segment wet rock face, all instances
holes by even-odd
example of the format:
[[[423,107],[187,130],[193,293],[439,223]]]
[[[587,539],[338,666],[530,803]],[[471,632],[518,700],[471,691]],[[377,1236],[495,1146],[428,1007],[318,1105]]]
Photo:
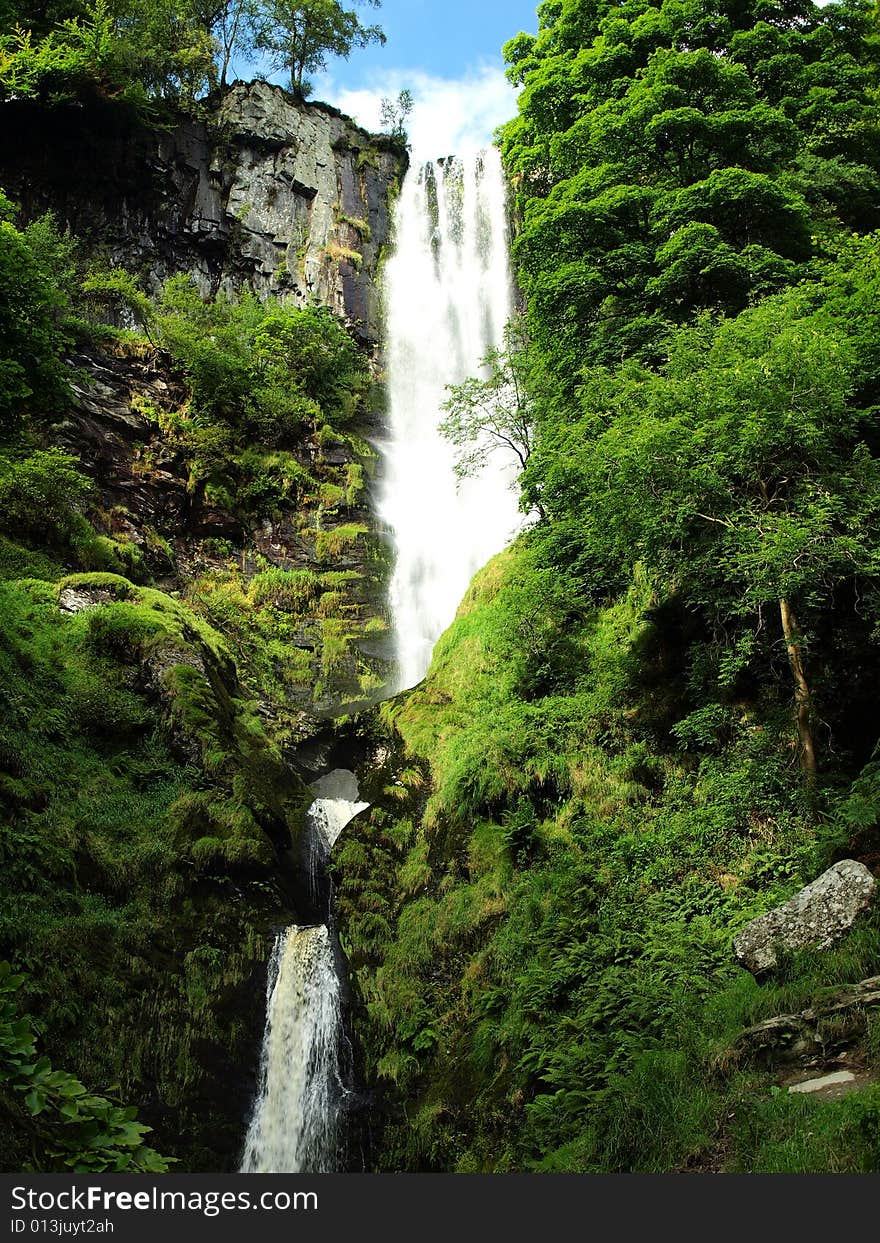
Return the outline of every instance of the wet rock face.
[[[184,121],[171,130],[149,130],[117,110],[93,117],[100,105],[52,110],[51,116],[26,103],[6,103],[0,110],[0,182],[31,217],[49,208],[82,239],[99,244],[104,258],[141,274],[153,293],[174,272],[191,271],[205,294],[248,287],[261,296],[276,294],[299,304],[318,301],[347,319],[364,343],[375,345],[381,337],[377,278],[383,249],[389,239],[393,196],[405,167],[405,156],[386,139],[368,134],[331,107],[299,104],[277,86],[236,83],[202,122]]]
[[[739,963],[756,975],[776,966],[778,952],[783,949],[794,950],[810,947],[826,949],[852,926],[858,916],[872,901],[876,885],[873,875],[864,865],[853,860],[842,860],[784,904],[747,924],[736,936],[733,943],[734,953]]]

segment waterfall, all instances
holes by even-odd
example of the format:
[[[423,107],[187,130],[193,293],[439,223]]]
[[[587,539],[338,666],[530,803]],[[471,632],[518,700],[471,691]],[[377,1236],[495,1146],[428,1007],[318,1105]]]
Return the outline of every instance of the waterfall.
[[[276,1173],[329,1172],[335,1167],[338,1109],[342,1089],[339,1065],[340,989],[328,928],[322,925],[315,927],[290,927],[278,936],[269,969],[266,1028],[261,1061],[260,1091],[247,1135],[241,1170],[245,1172]]]
[[[259,1088],[244,1147],[241,1171],[247,1173],[308,1173],[333,1172],[336,1163],[340,1108],[344,1094],[339,1051],[342,1030],[341,990],[334,945],[335,935],[328,924],[305,927],[291,926],[277,936],[268,970],[266,1018],[261,1057]],[[306,816],[310,894],[314,903],[320,900],[320,883],[332,848],[345,826],[370,804],[360,801],[355,774],[338,768],[312,785],[316,797]]]
[[[308,857],[309,889],[313,903],[320,903],[321,880],[330,857],[331,850],[345,826],[360,812],[368,807],[368,803],[359,801],[357,781],[353,773],[338,768],[312,785],[313,792],[319,796],[311,805],[306,815],[305,831]]]
[[[308,814],[329,853],[342,831],[355,816],[368,807],[368,803],[360,801],[357,780],[353,773],[344,769],[337,769],[327,774],[312,785],[312,790],[318,797],[311,806]]]
[[[448,386],[480,373],[480,361],[491,346],[500,346],[512,306],[505,183],[498,151],[491,149],[472,157],[429,163],[409,170],[396,207],[394,251],[385,272],[387,370],[390,435],[384,447],[385,475],[378,509],[395,536],[396,562],[390,589],[390,602],[396,638],[399,689],[413,686],[426,674],[435,642],[450,623],[474,573],[507,544],[520,522],[512,484],[515,468],[494,454],[479,477],[460,482],[454,473],[454,448],[437,432]]]

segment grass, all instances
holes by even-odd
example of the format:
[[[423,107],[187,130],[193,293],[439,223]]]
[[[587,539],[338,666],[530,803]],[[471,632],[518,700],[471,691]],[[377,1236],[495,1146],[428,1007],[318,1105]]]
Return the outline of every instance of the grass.
[[[376,718],[389,756],[371,794],[372,810],[339,847],[338,904],[354,975],[370,1084],[386,1097],[377,1161],[381,1169],[501,1171],[656,1171],[692,1168],[876,1169],[873,1092],[829,1106],[781,1099],[775,1072],[751,1066],[721,1068],[720,1056],[742,1029],[770,1015],[806,1006],[824,991],[878,973],[880,917],[865,919],[832,953],[795,955],[760,985],[733,962],[730,942],[741,924],[782,900],[828,865],[845,836],[833,817],[817,821],[792,778],[787,739],[770,705],[757,708],[764,723],[694,757],[669,728],[681,690],[654,672],[672,638],[658,619],[657,603],[643,575],[619,599],[561,627],[526,540],[479,575],[454,624],[440,641],[425,685],[381,707]],[[536,663],[555,647],[558,663],[535,693]],[[871,1035],[860,1038],[863,1055],[876,1065]]]

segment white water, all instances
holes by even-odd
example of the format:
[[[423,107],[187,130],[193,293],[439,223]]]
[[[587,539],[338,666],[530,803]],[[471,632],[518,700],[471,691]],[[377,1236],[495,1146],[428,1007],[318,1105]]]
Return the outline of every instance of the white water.
[[[242,1173],[302,1173],[331,1172],[335,1165],[339,1103],[342,1091],[339,1066],[340,990],[328,929],[324,925],[304,928],[290,927],[278,936],[270,965],[267,995],[267,1020],[261,1062],[260,1090],[245,1142]]]
[[[327,775],[312,785],[313,792],[319,796],[311,805],[306,815],[306,827],[310,894],[314,902],[319,900],[320,876],[327,863],[332,849],[346,825],[358,814],[370,805],[359,800],[357,780],[349,770],[337,769]]]
[[[332,1172],[335,1165],[339,1108],[343,1091],[339,1061],[341,1027],[340,986],[329,929],[322,925],[302,928],[293,925],[278,936],[269,965],[267,988],[267,1013],[261,1058],[259,1091],[245,1142],[241,1171],[265,1173]],[[320,875],[343,828],[370,804],[360,801],[356,776],[348,770],[337,769],[315,782],[311,789],[317,796],[306,815],[309,850],[310,887],[313,899],[318,899]]]
[[[309,810],[308,815],[311,823],[317,830],[328,851],[332,849],[341,832],[356,815],[368,808],[369,804],[359,800],[358,784],[354,774],[348,770],[338,769],[326,775],[313,784],[312,789],[318,797]]]
[[[437,431],[448,386],[480,373],[480,362],[489,347],[502,345],[504,328],[512,313],[505,186],[499,155],[493,148],[479,155],[410,169],[396,207],[394,252],[386,268],[386,327],[390,436],[385,446],[386,472],[378,509],[394,533],[397,557],[389,595],[396,638],[399,689],[414,686],[426,673],[435,642],[452,621],[473,574],[508,543],[520,522],[512,486],[516,470],[497,453],[477,478],[460,483],[454,472],[454,449]]]

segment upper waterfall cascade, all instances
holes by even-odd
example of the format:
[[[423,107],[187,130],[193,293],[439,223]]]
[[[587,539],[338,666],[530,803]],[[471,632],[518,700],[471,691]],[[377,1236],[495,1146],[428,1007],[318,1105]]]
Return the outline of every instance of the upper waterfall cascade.
[[[481,154],[413,167],[407,174],[396,209],[393,254],[386,267],[386,337],[390,435],[385,447],[385,476],[378,509],[395,535],[396,563],[389,594],[396,639],[399,690],[415,685],[426,673],[435,642],[451,621],[474,573],[510,541],[520,521],[512,485],[515,464],[493,456],[480,476],[460,482],[454,471],[455,451],[438,430],[448,386],[478,374],[488,348],[502,346],[504,328],[512,313],[512,285],[509,265],[506,190],[499,154],[492,148]]]

